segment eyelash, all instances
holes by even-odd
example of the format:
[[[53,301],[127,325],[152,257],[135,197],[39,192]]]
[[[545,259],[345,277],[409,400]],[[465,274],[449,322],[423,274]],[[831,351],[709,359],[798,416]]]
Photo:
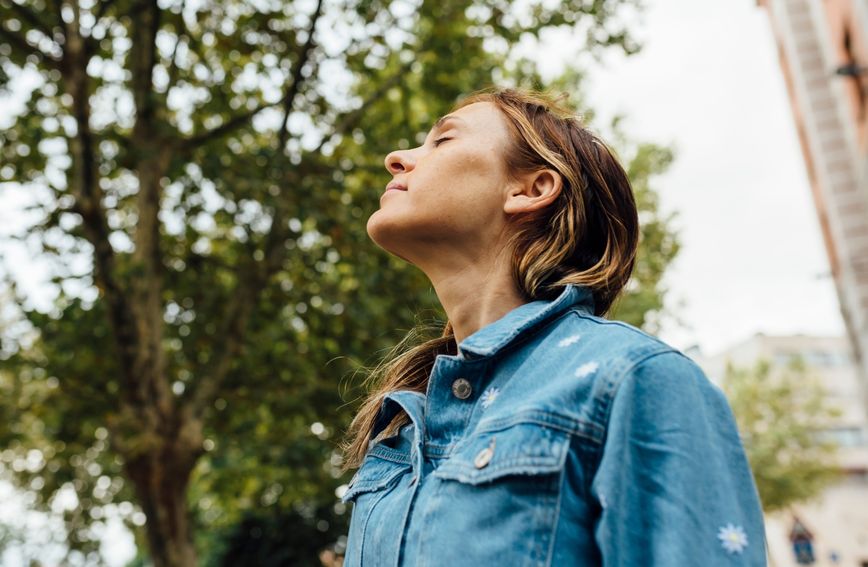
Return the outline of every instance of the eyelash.
[[[449,137],[444,137],[434,141],[433,144],[435,147],[439,146],[439,145],[448,140],[453,139]]]

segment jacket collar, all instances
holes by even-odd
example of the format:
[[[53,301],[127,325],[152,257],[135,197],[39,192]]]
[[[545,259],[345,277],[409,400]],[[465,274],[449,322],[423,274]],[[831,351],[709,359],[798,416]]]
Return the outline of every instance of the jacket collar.
[[[458,346],[460,356],[467,358],[489,357],[495,355],[518,338],[577,305],[592,315],[594,311],[593,293],[589,287],[567,284],[558,297],[553,300],[535,300],[515,308],[499,319],[481,328],[463,340]]]

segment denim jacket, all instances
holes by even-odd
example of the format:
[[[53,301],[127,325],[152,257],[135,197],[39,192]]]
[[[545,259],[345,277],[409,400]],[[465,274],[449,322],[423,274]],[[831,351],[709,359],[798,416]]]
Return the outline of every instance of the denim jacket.
[[[621,566],[766,566],[765,530],[759,497],[730,406],[722,391],[684,354],[633,326],[593,315],[593,298],[587,287],[568,285],[554,301],[535,301],[519,306],[460,342],[457,355],[437,355],[425,394],[398,390],[384,396],[365,458],[340,499],[353,504],[344,567]],[[401,408],[412,420],[396,434],[381,440],[375,439]]]

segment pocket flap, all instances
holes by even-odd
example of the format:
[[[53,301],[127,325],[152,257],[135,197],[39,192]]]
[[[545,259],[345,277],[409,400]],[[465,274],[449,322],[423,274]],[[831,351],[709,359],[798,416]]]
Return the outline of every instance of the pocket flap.
[[[362,493],[377,491],[387,487],[403,473],[413,467],[408,463],[402,463],[381,458],[370,453],[348,484],[346,492],[340,498],[341,502],[345,503]]]
[[[570,433],[535,423],[518,423],[504,428],[477,433],[455,450],[432,474],[437,477],[472,484],[484,483],[506,475],[533,475],[551,473],[561,470],[566,460],[570,442]]]

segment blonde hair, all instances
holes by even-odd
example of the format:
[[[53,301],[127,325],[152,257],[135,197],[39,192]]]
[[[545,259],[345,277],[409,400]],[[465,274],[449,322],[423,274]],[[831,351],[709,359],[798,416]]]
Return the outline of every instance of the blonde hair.
[[[555,170],[562,176],[563,189],[553,204],[540,211],[513,217],[510,245],[514,281],[525,300],[554,299],[567,283],[592,289],[596,316],[607,314],[632,275],[639,238],[638,212],[628,176],[612,149],[584,126],[578,117],[558,99],[544,93],[509,89],[494,89],[475,93],[461,100],[453,110],[478,102],[491,102],[503,113],[510,131],[511,143],[504,157],[508,170],[514,176],[547,168]],[[437,355],[458,353],[451,322],[447,320],[440,336],[418,342],[424,331],[422,327],[411,330],[368,375],[370,390],[348,428],[340,447],[343,454],[343,471],[358,467],[364,459],[383,395],[394,390],[411,390],[425,394],[430,373]],[[391,436],[410,420],[402,410],[380,434],[379,438]]]

